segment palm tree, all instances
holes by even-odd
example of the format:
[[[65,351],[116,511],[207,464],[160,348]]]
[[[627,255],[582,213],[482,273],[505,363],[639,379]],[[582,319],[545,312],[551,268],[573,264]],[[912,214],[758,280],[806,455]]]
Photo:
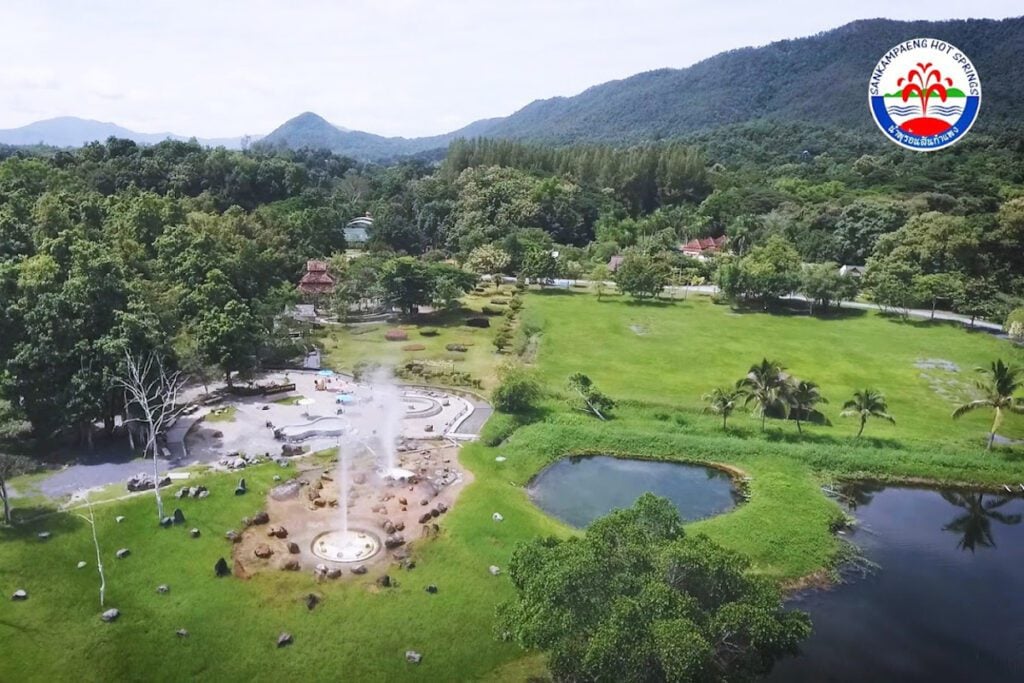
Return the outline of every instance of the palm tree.
[[[789,413],[789,402],[788,398],[790,385],[783,366],[776,361],[770,361],[765,358],[758,364],[751,367],[746,377],[740,380],[736,386],[745,394],[745,404],[756,403],[761,417],[761,430],[765,432],[765,421],[768,413],[774,411],[785,416]]]
[[[743,396],[743,392],[737,387],[718,387],[703,396],[702,399],[709,404],[704,410],[704,412],[722,416],[723,422],[723,430],[727,430],[727,420],[738,406],[740,400]]]
[[[844,404],[841,416],[846,417],[860,417],[860,426],[856,436],[861,437],[866,423],[869,417],[873,417],[883,419],[895,424],[894,418],[887,413],[888,408],[884,395],[873,389],[855,390],[853,398]]]
[[[1006,497],[997,497],[984,500],[984,493],[941,492],[942,497],[954,506],[962,508],[965,512],[943,527],[944,530],[962,534],[957,548],[973,552],[977,546],[986,547],[996,547],[991,524],[993,520],[1005,525],[1016,525],[1022,521],[1022,514],[1003,514],[997,510],[1014,499]]]
[[[791,413],[795,418],[798,430],[802,434],[801,418],[808,419],[816,412],[815,405],[829,403],[821,394],[818,386],[815,382],[801,380],[792,385],[789,392],[789,400]]]
[[[987,448],[991,451],[998,428],[1002,425],[1004,410],[1024,414],[1024,405],[1013,395],[1022,387],[1021,370],[1016,367],[1008,366],[999,358],[987,368],[978,368],[979,372],[984,373],[985,377],[977,381],[976,385],[984,397],[959,406],[951,416],[956,419],[967,413],[980,408],[992,408],[995,412],[990,431]]]

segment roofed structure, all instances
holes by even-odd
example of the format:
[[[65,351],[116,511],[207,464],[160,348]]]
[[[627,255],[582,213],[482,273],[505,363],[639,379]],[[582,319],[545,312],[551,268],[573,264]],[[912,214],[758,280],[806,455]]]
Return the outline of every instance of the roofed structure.
[[[300,291],[306,294],[320,294],[329,293],[333,291],[335,284],[334,278],[328,273],[328,265],[325,261],[311,260],[307,262],[307,271],[300,281],[298,287]]]
[[[714,238],[709,237],[692,239],[686,243],[679,245],[679,251],[685,255],[697,258],[705,258],[719,252],[723,251],[727,239],[724,235]]]

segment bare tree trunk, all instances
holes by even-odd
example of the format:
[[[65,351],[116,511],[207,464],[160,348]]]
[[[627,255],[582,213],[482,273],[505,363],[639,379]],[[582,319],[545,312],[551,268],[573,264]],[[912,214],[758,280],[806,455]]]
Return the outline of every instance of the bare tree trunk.
[[[89,512],[89,516],[78,515],[90,525],[92,532],[97,561],[97,569],[100,577],[99,598],[101,609],[105,603],[105,594],[106,584],[101,552],[96,529],[96,523],[92,503],[86,494],[86,502]]]
[[[4,524],[9,525],[12,523],[11,518],[11,512],[8,493],[6,486],[6,481],[0,476],[0,499],[2,499],[3,509],[3,520]]]

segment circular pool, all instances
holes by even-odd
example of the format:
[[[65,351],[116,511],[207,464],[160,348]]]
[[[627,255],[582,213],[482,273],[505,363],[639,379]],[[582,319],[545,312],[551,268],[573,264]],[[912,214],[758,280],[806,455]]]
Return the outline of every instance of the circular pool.
[[[535,504],[549,514],[573,526],[582,528],[614,509],[630,507],[646,491],[667,498],[676,506],[684,520],[691,521],[723,513],[736,505],[737,496],[729,475],[717,469],[701,466],[669,462],[619,458],[604,456],[562,458],[545,469],[528,485],[528,493]]]
[[[443,407],[440,401],[433,397],[417,393],[406,393],[401,399],[404,404],[406,409],[404,417],[422,419],[436,416],[442,412]]]
[[[346,531],[342,530],[333,530],[320,534],[313,540],[311,548],[313,554],[320,558],[334,562],[354,562],[367,560],[378,552],[381,546],[379,538],[374,534],[365,530],[351,528]]]

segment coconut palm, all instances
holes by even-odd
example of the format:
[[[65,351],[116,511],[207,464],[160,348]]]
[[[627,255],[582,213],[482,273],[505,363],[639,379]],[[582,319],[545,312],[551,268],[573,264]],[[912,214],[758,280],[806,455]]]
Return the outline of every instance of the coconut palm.
[[[789,414],[789,391],[790,385],[783,366],[778,361],[770,361],[765,358],[758,364],[751,367],[747,375],[738,382],[737,386],[745,396],[745,404],[755,403],[761,419],[761,430],[765,431],[765,421],[769,413],[780,414],[784,417]]]
[[[853,399],[849,400],[844,404],[841,416],[846,417],[858,417],[860,421],[860,426],[856,436],[861,437],[868,419],[872,417],[882,419],[895,424],[894,418],[887,413],[888,407],[884,395],[873,389],[855,390]]]
[[[943,527],[944,531],[951,531],[961,535],[958,545],[959,549],[974,551],[977,546],[986,547],[996,547],[992,527],[992,520],[1005,525],[1016,525],[1022,521],[1022,515],[1001,513],[998,509],[1014,499],[1006,497],[990,497],[987,501],[984,493],[941,492],[942,497],[953,505],[963,509],[965,512]]]
[[[791,385],[789,392],[790,413],[796,421],[798,432],[802,433],[801,418],[810,419],[816,412],[816,405],[829,403],[821,394],[818,386],[815,382],[801,380]]]
[[[983,397],[960,406],[953,412],[952,417],[956,419],[969,412],[983,408],[990,408],[994,410],[994,417],[990,431],[987,448],[991,451],[997,431],[1003,422],[1004,411],[1024,413],[1024,404],[1013,396],[1024,384],[1021,379],[1021,369],[1007,365],[1000,359],[991,363],[990,368],[977,368],[985,376],[977,381],[976,385],[981,392]]]
[[[704,395],[701,399],[709,404],[705,407],[704,412],[721,416],[723,420],[723,430],[727,430],[727,420],[739,405],[740,401],[743,397],[743,392],[737,387],[730,387],[719,387]]]

